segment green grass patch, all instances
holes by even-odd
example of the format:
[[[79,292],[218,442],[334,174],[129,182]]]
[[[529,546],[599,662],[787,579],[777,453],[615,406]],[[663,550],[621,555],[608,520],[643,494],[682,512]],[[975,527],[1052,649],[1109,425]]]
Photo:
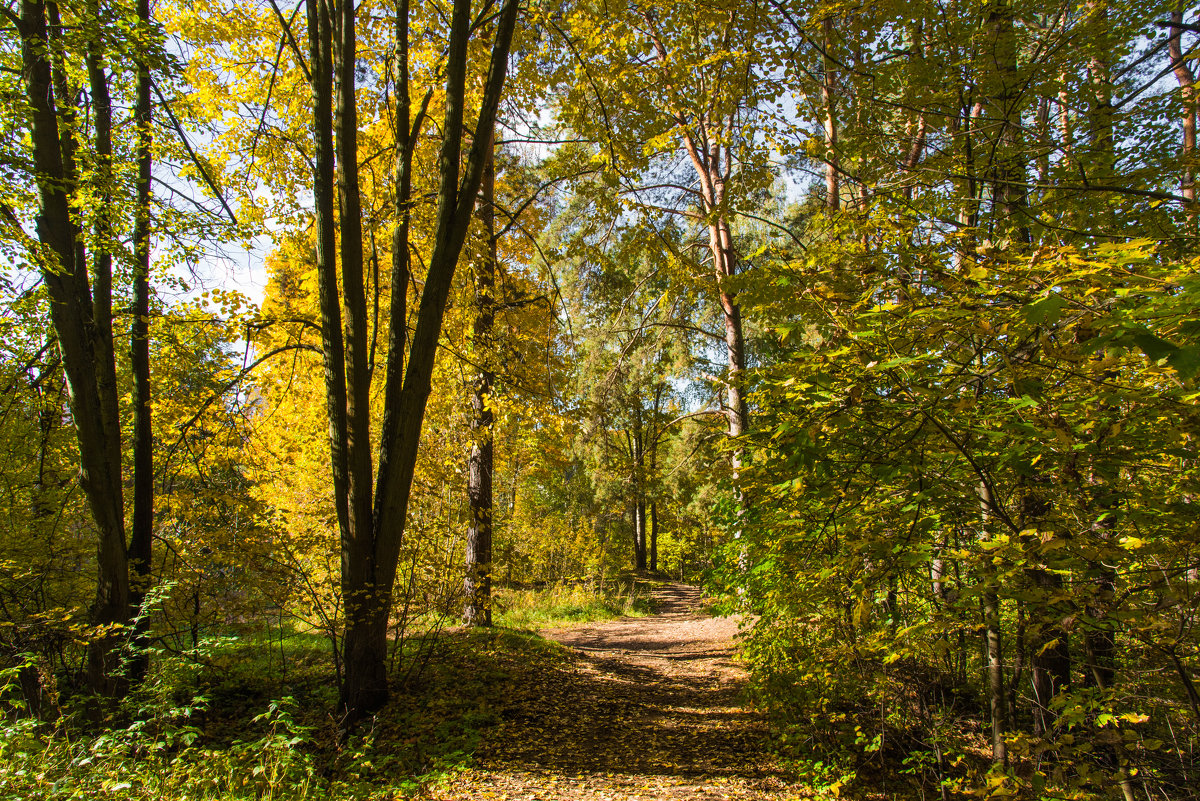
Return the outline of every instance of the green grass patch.
[[[499,722],[505,699],[530,671],[553,670],[568,660],[566,649],[532,634],[502,629],[448,632],[423,652],[415,642],[397,661],[393,701],[347,738],[338,730],[336,686],[327,643],[300,638],[287,644],[285,672],[280,654],[251,639],[226,638],[203,645],[197,654],[156,654],[153,677],[100,725],[89,722],[84,710],[64,703],[53,722],[21,718],[17,709],[0,710],[0,799],[161,799],[165,801],[285,801],[375,799],[416,795],[468,766],[484,732]],[[0,672],[0,689],[16,677],[12,670]]]
[[[629,579],[597,586],[589,583],[557,583],[542,589],[498,588],[494,594],[495,621],[500,625],[518,629],[550,627],[607,620],[625,616],[642,616],[653,612],[652,604],[642,583]]]

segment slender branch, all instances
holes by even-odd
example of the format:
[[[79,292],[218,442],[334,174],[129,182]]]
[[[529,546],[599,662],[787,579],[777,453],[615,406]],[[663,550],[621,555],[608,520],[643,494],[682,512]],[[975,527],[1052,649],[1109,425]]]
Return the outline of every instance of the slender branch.
[[[207,168],[199,158],[190,143],[180,123],[174,114],[169,104],[163,95],[156,82],[152,82],[154,91],[159,99],[161,107],[165,110],[175,130],[193,163],[199,171],[205,182],[218,200],[234,225],[238,224],[237,218]]]

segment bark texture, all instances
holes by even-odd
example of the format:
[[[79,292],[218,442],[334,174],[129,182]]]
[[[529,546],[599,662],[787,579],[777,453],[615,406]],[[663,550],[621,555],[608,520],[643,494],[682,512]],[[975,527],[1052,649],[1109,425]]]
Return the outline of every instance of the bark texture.
[[[398,78],[396,183],[397,193],[384,411],[378,448],[377,471],[373,471],[368,410],[372,373],[369,352],[358,163],[355,89],[356,13],[349,0],[336,7],[331,0],[308,0],[309,52],[313,97],[314,175],[319,286],[333,485],[341,543],[341,585],[346,623],[341,650],[341,707],[348,726],[385,704],[389,691],[386,669],[392,595],[438,339],[450,290],[491,148],[496,111],[504,83],[518,5],[508,0],[495,19],[491,64],[474,130],[465,127],[467,54],[471,28],[471,2],[455,0],[450,19],[434,245],[417,312],[415,328],[406,354],[408,260],[407,231],[411,203],[411,175],[414,146],[425,106],[409,125],[408,70],[408,1],[400,0],[396,7]],[[340,187],[341,213],[334,217],[334,178]],[[464,139],[472,142],[464,165],[462,155]]]
[[[494,516],[493,479],[494,458],[493,413],[490,405],[495,375],[490,365],[494,355],[495,279],[497,260],[497,244],[495,226],[494,150],[485,167],[482,180],[480,216],[487,244],[484,256],[479,263],[476,276],[475,315],[472,332],[477,369],[471,396],[472,414],[472,445],[468,460],[468,493],[470,520],[466,542],[464,589],[465,593],[464,624],[472,626],[490,626],[492,622],[491,606],[493,520]]]
[[[30,113],[29,130],[39,201],[36,223],[42,275],[50,302],[50,313],[67,380],[69,404],[79,446],[81,483],[98,533],[98,580],[92,619],[97,631],[88,650],[88,678],[93,690],[108,697],[121,694],[120,661],[121,628],[129,622],[130,596],[120,455],[120,432],[115,413],[115,382],[112,378],[111,285],[93,296],[80,233],[71,213],[71,196],[77,181],[74,146],[68,127],[74,112],[65,72],[53,65],[51,39],[62,33],[56,9],[39,0],[22,0],[19,11],[23,84]],[[102,281],[111,279],[111,264],[102,260],[96,265]],[[95,298],[101,298],[101,321],[97,324]],[[108,135],[102,121],[97,136]]]

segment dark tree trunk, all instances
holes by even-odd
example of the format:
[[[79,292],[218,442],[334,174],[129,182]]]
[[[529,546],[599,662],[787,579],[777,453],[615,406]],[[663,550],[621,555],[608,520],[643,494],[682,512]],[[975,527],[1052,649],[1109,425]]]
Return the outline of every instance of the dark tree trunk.
[[[354,0],[342,0],[333,4],[341,23],[334,26],[336,38],[334,71],[336,80],[335,137],[338,196],[340,201],[339,232],[345,348],[348,352],[347,373],[347,452],[349,504],[349,533],[352,548],[371,543],[372,476],[370,422],[369,318],[365,292],[362,217],[358,167],[356,94],[355,87],[356,53],[356,22]],[[348,588],[352,594],[356,591],[373,592],[373,582],[368,578],[365,585]]]
[[[656,501],[652,501],[650,505],[650,536],[649,559],[649,568],[651,572],[657,572],[658,568],[658,549],[657,544],[658,536],[657,505]]]
[[[111,355],[111,337],[107,350],[96,342],[104,336],[98,330],[81,241],[70,211],[70,194],[76,186],[73,145],[67,126],[59,127],[59,117],[72,114],[63,76],[56,79],[51,62],[50,30],[58,28],[56,11],[40,0],[21,0],[19,30],[22,41],[22,75],[30,111],[29,129],[39,200],[36,230],[46,255],[40,269],[50,302],[50,314],[67,379],[70,406],[80,450],[81,483],[98,531],[98,580],[93,622],[98,626],[118,629],[129,621],[129,588],[120,461],[120,433],[102,391],[100,355]],[[95,639],[88,649],[88,676],[93,690],[112,697],[124,691],[119,669],[119,634],[113,633]]]
[[[93,36],[89,38],[86,59],[94,134],[94,155],[98,202],[95,212],[94,227],[92,296],[94,331],[95,366],[104,428],[109,434],[105,443],[108,461],[120,472],[122,459],[112,310],[113,282],[111,249],[115,239],[111,223],[113,175],[112,168],[112,105],[108,79],[104,66],[103,32],[98,24]],[[90,18],[100,21],[98,0],[89,0],[88,10]]]
[[[494,289],[497,258],[497,244],[495,228],[494,155],[487,160],[482,179],[481,204],[479,211],[487,244],[487,251],[478,268],[476,279],[476,314],[473,326],[473,348],[478,370],[472,391],[472,445],[468,460],[468,494],[471,521],[466,540],[466,562],[464,624],[472,626],[488,626],[492,624],[491,605],[493,518],[494,416],[490,405],[494,378],[491,362],[494,357]]]
[[[1057,694],[1068,689],[1071,677],[1071,664],[1068,635],[1063,623],[1072,613],[1070,605],[1064,602],[1062,577],[1047,564],[1026,569],[1026,574],[1041,595],[1036,602],[1030,605],[1028,617],[1031,624],[1021,638],[1030,654],[1032,701],[1032,734],[1041,737],[1050,734],[1056,716],[1051,710],[1051,702]],[[1021,516],[1018,527],[1023,531],[1040,529],[1051,504],[1042,497],[1032,479],[1022,479]],[[1036,549],[1043,543],[1038,537],[1028,537],[1025,544],[1027,548]],[[1014,678],[1013,695],[1015,699],[1017,683]]]
[[[467,136],[464,124],[466,72],[471,13],[470,0],[455,0],[450,22],[442,148],[439,157],[438,205],[433,245],[406,366],[402,370],[393,362],[401,356],[398,348],[389,352],[387,399],[380,441],[379,469],[368,531],[351,535],[350,502],[345,493],[339,511],[343,542],[343,585],[348,621],[343,640],[344,673],[342,677],[341,702],[346,721],[351,724],[383,705],[389,696],[386,673],[387,633],[393,589],[425,411],[442,322],[455,271],[473,213],[485,163],[492,148],[495,117],[507,70],[508,56],[518,9],[516,0],[507,0],[496,20],[491,63],[465,168],[462,163],[462,145]],[[337,420],[346,421],[347,411],[344,394],[340,406],[331,394],[330,415],[335,466],[338,461]],[[397,275],[406,258],[394,258],[392,282],[393,311],[399,307]],[[407,2],[398,6],[397,32],[406,31]],[[404,338],[395,328],[405,326],[404,319],[391,319],[391,343]],[[406,214],[410,200],[401,185],[398,200]],[[345,481],[341,488],[361,499],[364,493]],[[343,14],[343,25],[353,25],[352,12]],[[329,339],[330,329],[323,305],[323,326]],[[318,134],[329,126],[317,116]],[[411,154],[401,156],[400,174]],[[324,81],[314,73],[314,89]]]
[[[112,106],[107,74],[104,67],[105,54],[98,1],[89,0],[88,15],[96,21],[96,31],[89,39],[86,58],[94,134],[94,158],[99,200],[95,213],[92,270],[92,317],[93,367],[95,371],[104,439],[104,457],[117,481],[122,482],[122,455],[112,310],[113,282],[111,249],[115,239],[111,224],[112,188]],[[106,695],[122,694],[128,679],[119,646],[125,640],[122,631],[110,642],[101,641],[94,644],[89,659],[93,687],[102,687]],[[112,564],[101,565],[101,572],[120,576],[128,604],[129,582],[125,536],[123,487],[118,486],[114,500],[121,518],[121,543],[103,551]],[[101,625],[111,623],[127,624],[131,620],[130,609],[114,609],[95,622]],[[82,247],[77,243],[77,259]]]
[[[138,62],[134,120],[138,127],[137,160],[138,168],[133,239],[134,264],[133,287],[134,292],[130,344],[131,367],[133,375],[133,508],[128,553],[132,572],[130,598],[131,614],[139,615],[134,654],[131,661],[131,678],[141,679],[149,666],[143,640],[147,627],[143,605],[151,581],[153,520],[153,435],[152,428],[149,342],[150,209],[152,194],[152,130],[151,79],[147,54]],[[139,29],[148,36],[151,22],[149,0],[138,0],[137,8]]]
[[[380,707],[386,700],[388,692],[386,671],[387,631],[391,606],[391,583],[382,584],[372,509],[373,475],[371,453],[370,411],[369,322],[365,293],[361,204],[358,171],[356,85],[356,14],[353,0],[344,0],[338,5],[329,0],[332,19],[335,90],[334,124],[339,211],[340,272],[345,356],[345,438],[347,526],[341,530],[342,551],[341,588],[345,613],[343,706],[348,710]]]
[[[1033,733],[1037,736],[1045,736],[1052,730],[1055,716],[1049,706],[1055,696],[1069,688],[1071,675],[1071,662],[1068,635],[1061,622],[1067,615],[1060,602],[1047,601],[1043,613],[1039,615],[1041,623],[1031,648],[1032,687],[1033,691]],[[1044,594],[1044,598],[1053,598],[1061,594],[1063,589],[1061,576],[1048,570],[1038,568],[1028,571],[1034,583]]]
[[[647,562],[646,504],[644,498],[639,497],[635,502],[633,511],[634,515],[635,566],[638,571],[646,570]]]
[[[334,212],[334,195],[333,98],[331,21],[326,0],[307,0],[310,72],[312,76],[314,157],[314,195],[316,242],[316,264],[325,374],[327,414],[329,426],[333,491],[339,530],[345,532],[349,529],[347,493],[345,356],[342,341],[342,329],[336,266],[336,224]]]
[[[352,491],[349,433],[350,425],[347,369],[338,281],[337,221],[334,211],[336,176],[345,178],[345,172],[337,170],[334,141],[334,9],[328,0],[308,0],[310,70],[312,78],[315,150],[314,169],[314,196],[317,243],[316,254],[332,472],[335,505],[342,545],[341,562],[343,603],[347,622],[342,651],[343,673],[342,702],[345,709],[379,708],[386,699],[386,607],[382,613],[385,635],[382,645],[360,633],[378,625],[379,612],[370,606],[375,597],[362,589],[375,570],[368,531],[363,531],[361,509],[354,501],[354,492],[362,493],[361,473]]]

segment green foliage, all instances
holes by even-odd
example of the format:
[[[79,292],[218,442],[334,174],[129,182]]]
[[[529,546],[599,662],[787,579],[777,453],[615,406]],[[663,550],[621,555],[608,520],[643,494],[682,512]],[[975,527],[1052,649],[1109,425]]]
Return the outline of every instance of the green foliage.
[[[873,705],[888,710],[865,742],[890,741],[916,767],[940,728],[927,711],[948,704],[946,692],[967,698],[980,689],[964,639],[977,629],[981,599],[996,596],[1019,659],[1035,660],[1061,636],[1089,649],[1116,635],[1120,663],[1159,665],[1169,672],[1112,687],[1100,695],[1059,696],[1046,741],[1016,739],[1013,747],[1028,754],[1053,752],[1074,766],[1116,746],[1147,775],[1174,770],[1140,740],[1167,737],[1167,721],[1191,731],[1175,710],[1188,702],[1168,655],[1192,651],[1188,577],[1196,546],[1190,499],[1200,487],[1191,447],[1200,422],[1184,329],[1191,313],[1194,266],[1166,260],[1144,242],[1118,246],[1041,249],[1027,261],[993,258],[975,280],[946,275],[925,281],[919,291],[885,291],[873,284],[860,295],[818,306],[826,317],[791,347],[791,358],[759,371],[757,389],[766,412],[744,485],[756,500],[740,557],[749,561],[745,595],[760,618],[747,648],[764,697],[792,717],[821,720],[830,732],[806,723],[807,736],[842,737]],[[1146,715],[1154,735],[1116,728],[1118,721]],[[1069,781],[1090,788],[1109,772],[1096,768]],[[1026,683],[1013,685],[1013,710],[1031,703]],[[783,325],[779,337],[787,342],[796,329]]]
[[[409,672],[403,696],[380,713],[370,725],[346,739],[337,729],[335,698],[328,693],[328,662],[320,638],[295,638],[287,653],[289,668],[281,680],[275,654],[252,641],[216,640],[187,655],[155,654],[156,672],[100,730],[87,723],[83,713],[62,709],[53,720],[8,715],[0,726],[0,797],[59,799],[99,798],[220,800],[263,799],[343,799],[416,794],[445,781],[469,763],[483,731],[498,722],[494,708],[501,703],[516,670],[546,670],[563,661],[563,649],[531,635],[500,631],[468,632],[441,640],[435,657],[415,650],[408,658],[422,660],[421,670]],[[8,698],[19,669],[0,671],[0,697]],[[271,697],[281,686],[294,694]]]
[[[48,41],[64,150],[78,156],[68,219],[87,253],[114,256],[114,342],[128,340],[136,129],[128,115],[139,63],[155,74],[155,282],[188,292],[178,273],[234,234],[232,202],[245,232],[270,233],[270,285],[261,311],[228,287],[152,304],[156,518],[152,593],[141,611],[146,631],[117,630],[126,657],[151,647],[149,674],[114,708],[80,696],[86,645],[105,634],[88,624],[97,586],[94,524],[75,477],[79,456],[45,288],[38,284],[37,203],[19,34],[0,46],[0,344],[0,700],[11,710],[0,735],[0,791],[14,797],[317,798],[421,791],[467,762],[517,659],[548,665],[561,656],[514,632],[436,637],[461,608],[461,536],[465,527],[466,375],[485,365],[495,370],[495,574],[500,620],[524,628],[644,612],[638,586],[611,580],[647,549],[647,516],[657,513],[658,567],[680,578],[710,574],[755,621],[743,645],[757,696],[774,717],[776,742],[819,794],[834,796],[877,773],[915,792],[1084,798],[1112,791],[1180,794],[1196,768],[1200,498],[1200,298],[1194,144],[1180,137],[1195,118],[1194,45],[1170,64],[1166,11],[1148,3],[1005,0],[980,4],[839,2],[572,4],[526,9],[496,190],[500,226],[495,353],[471,341],[469,265],[490,248],[473,230],[441,335],[392,604],[394,671],[408,692],[369,727],[336,732],[331,676],[346,623],[333,496],[310,209],[312,88],[304,81],[303,14],[239,0],[158,5],[161,26],[141,31],[125,1],[59,3]],[[370,337],[367,383],[378,388],[391,345],[385,307],[395,219],[395,20],[366,3],[357,27],[364,244],[361,309]],[[416,131],[409,312],[428,280],[438,136]],[[413,8],[411,97],[438,83],[447,23],[437,6]],[[97,157],[87,49],[99,47],[117,109],[112,165]],[[719,446],[735,388],[751,400],[746,433]],[[119,419],[130,419],[131,372],[124,346],[114,347]],[[727,327],[745,325],[745,368],[721,360]],[[486,47],[469,47],[469,96],[477,96]],[[378,433],[383,399],[374,389],[367,437]],[[554,141],[519,151],[524,134]]]

